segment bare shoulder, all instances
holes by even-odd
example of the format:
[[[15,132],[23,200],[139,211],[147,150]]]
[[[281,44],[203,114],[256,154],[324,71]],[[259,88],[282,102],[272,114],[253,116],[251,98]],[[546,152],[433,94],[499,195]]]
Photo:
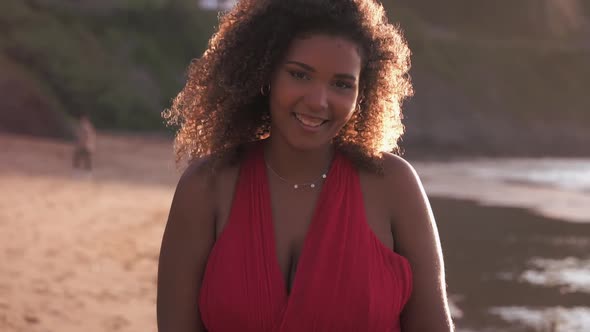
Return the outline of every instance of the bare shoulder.
[[[162,254],[166,252],[166,249],[190,251],[195,251],[201,254],[203,250],[212,245],[214,237],[216,200],[214,193],[216,185],[215,177],[211,171],[207,160],[191,162],[183,173],[179,180],[173,197],[163,238]],[[178,245],[183,242],[182,246]]]
[[[411,297],[402,314],[402,331],[434,331],[447,332],[453,330],[447,299],[445,281],[443,256],[437,226],[425,191],[417,173],[412,165],[401,157],[391,154],[384,154],[384,185],[390,202],[391,212],[391,225],[396,246],[395,250],[408,259],[412,268],[413,284],[413,289]]]
[[[178,182],[171,205],[162,240],[158,268],[157,301],[157,314],[159,331],[203,331],[200,319],[195,319],[194,310],[198,305],[198,296],[208,256],[215,240],[215,195],[210,194],[215,187],[215,180],[206,161],[192,162],[186,169]]]
[[[406,160],[400,156],[390,153],[383,153],[383,164],[385,176],[392,180],[404,181],[417,181],[417,174],[413,166]]]
[[[421,181],[414,167],[406,160],[400,156],[389,153],[383,153],[383,160],[384,181],[381,183],[385,186],[383,190],[394,200],[390,206],[394,209],[392,212],[394,216],[398,215],[408,209],[418,209],[426,213],[429,208],[426,195]],[[400,221],[400,218],[395,219]]]
[[[407,161],[399,156],[388,153],[383,155],[383,168],[384,174],[383,189],[389,200],[390,220],[396,243],[396,250],[410,259],[426,246],[438,248],[438,235],[436,231],[436,225],[429,201],[418,175],[413,166]]]
[[[212,169],[210,158],[191,162],[184,171],[179,180],[177,186],[174,199],[181,203],[188,200],[186,208],[214,209],[217,205],[218,191],[227,189],[225,185],[228,178],[237,178],[239,166],[235,165],[224,164],[218,165],[216,169]]]
[[[189,163],[189,164],[183,172],[178,182],[176,193],[184,194],[190,192],[195,193],[201,191],[205,191],[214,188],[214,182],[213,173],[209,167],[210,162],[207,158],[203,160],[196,160]]]
[[[216,184],[216,180],[208,164],[208,160],[193,161],[186,168],[178,181],[171,205],[168,223],[182,223],[184,227],[208,226],[202,223],[213,223],[215,219],[203,216],[213,216],[215,213],[215,195],[211,195],[215,190]],[[197,225],[194,223],[201,223],[201,225]]]

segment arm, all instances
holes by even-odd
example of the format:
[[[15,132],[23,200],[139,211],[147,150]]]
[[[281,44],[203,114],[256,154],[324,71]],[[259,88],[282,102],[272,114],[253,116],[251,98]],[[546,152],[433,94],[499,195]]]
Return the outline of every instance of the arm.
[[[157,295],[157,323],[159,332],[192,332],[205,331],[201,321],[198,306],[198,299],[201,283],[209,252],[215,241],[215,212],[211,178],[195,164],[188,168],[179,181],[172,203],[161,246],[158,270]]]
[[[401,326],[403,332],[425,331],[434,332],[445,332],[454,331],[447,300],[443,258],[437,227],[428,200],[418,176],[412,166],[400,157],[388,154],[385,158],[385,172],[390,193],[393,198],[392,225],[394,232],[396,251],[408,259],[411,265],[413,274],[413,289],[412,294],[401,315]]]

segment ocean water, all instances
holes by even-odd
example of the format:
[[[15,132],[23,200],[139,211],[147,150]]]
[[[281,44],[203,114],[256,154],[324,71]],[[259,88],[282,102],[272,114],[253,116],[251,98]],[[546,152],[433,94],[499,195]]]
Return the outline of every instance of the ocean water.
[[[590,159],[566,159],[545,158],[541,159],[493,159],[476,161],[467,165],[468,171],[475,176],[479,177],[497,179],[501,181],[527,183],[533,185],[538,185],[552,187],[567,190],[585,192],[590,194]]]
[[[474,200],[482,204],[494,206],[519,207],[526,208],[543,216],[557,218],[567,222],[575,222],[590,223],[590,159],[562,159],[550,158],[528,159],[489,159],[460,160],[445,162],[418,162],[414,165],[423,182],[426,191],[429,195],[453,198]]]

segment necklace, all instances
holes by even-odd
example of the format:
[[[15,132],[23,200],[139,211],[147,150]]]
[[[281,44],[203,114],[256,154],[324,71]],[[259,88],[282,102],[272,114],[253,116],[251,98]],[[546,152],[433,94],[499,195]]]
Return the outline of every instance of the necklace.
[[[281,180],[286,183],[293,186],[294,189],[298,189],[302,187],[306,187],[315,188],[317,183],[322,180],[327,178],[327,172],[325,172],[318,178],[314,181],[313,182],[301,183],[293,183],[288,180],[284,178],[275,171],[265,159],[265,163],[268,169]]]

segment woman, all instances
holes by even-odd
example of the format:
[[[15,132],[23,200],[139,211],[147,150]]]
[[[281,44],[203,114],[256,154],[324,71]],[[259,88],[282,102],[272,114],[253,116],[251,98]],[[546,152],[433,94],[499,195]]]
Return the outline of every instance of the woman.
[[[400,104],[412,92],[408,77],[409,51],[399,31],[387,21],[382,8],[372,0],[244,0],[222,17],[219,28],[203,57],[191,64],[187,84],[164,117],[180,127],[176,143],[177,159],[188,158],[191,162],[178,183],[161,247],[158,284],[158,327],[163,331],[452,331],[446,296],[443,261],[436,227],[425,193],[411,165],[389,151],[395,151],[402,131]]]

